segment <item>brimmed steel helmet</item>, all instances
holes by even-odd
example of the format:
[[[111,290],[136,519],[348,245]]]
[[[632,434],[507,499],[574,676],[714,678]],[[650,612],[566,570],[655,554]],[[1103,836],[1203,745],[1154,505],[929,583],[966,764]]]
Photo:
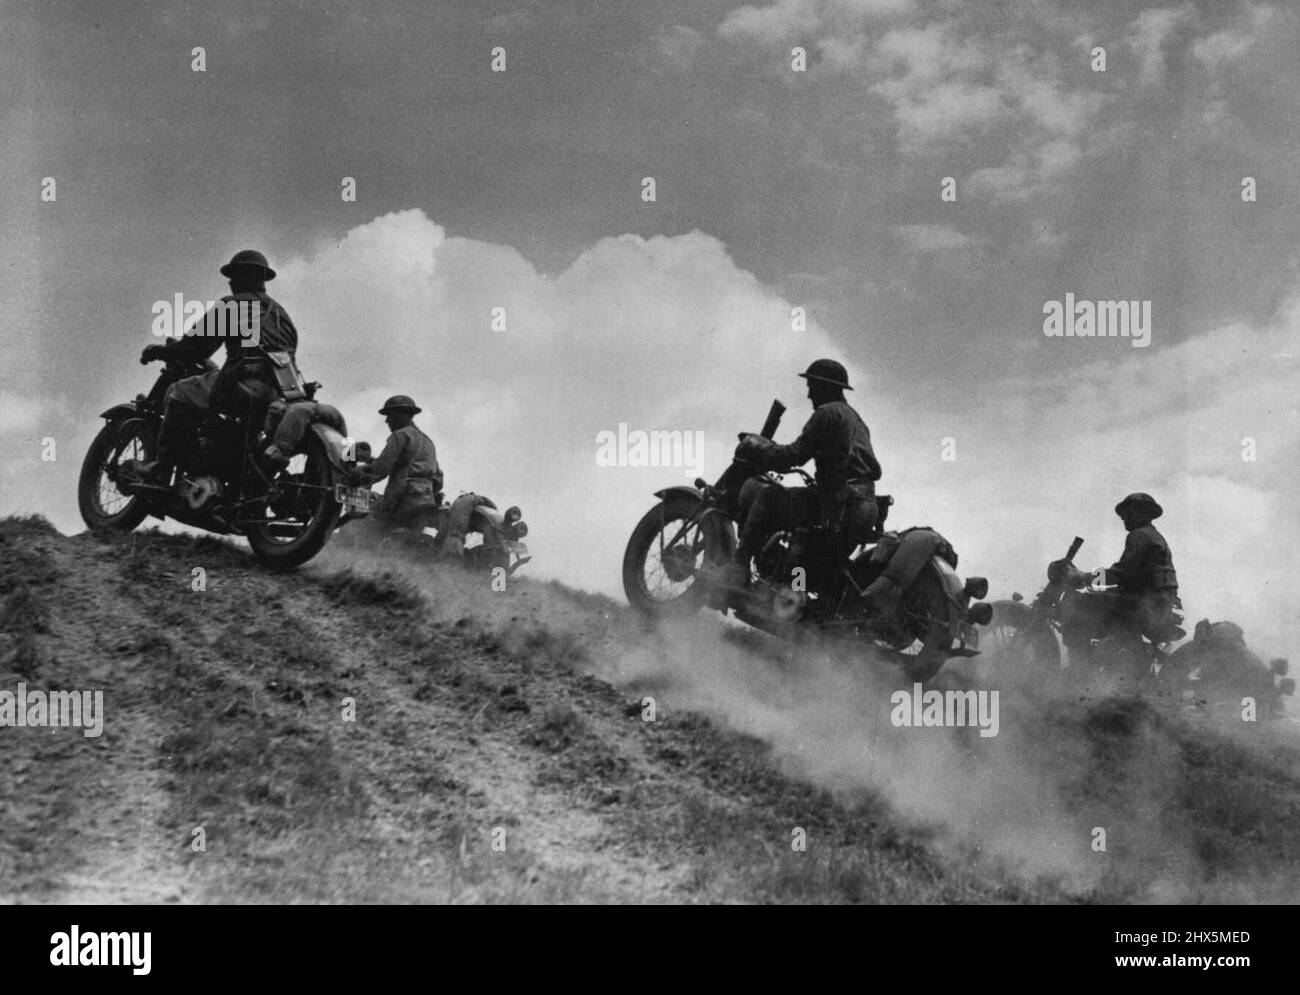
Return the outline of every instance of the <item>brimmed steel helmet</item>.
[[[1153,497],[1143,492],[1135,492],[1127,496],[1115,506],[1115,513],[1122,516],[1124,508],[1135,506],[1145,506],[1150,510],[1152,519],[1158,518],[1163,514],[1163,509]]]
[[[232,271],[238,267],[259,267],[265,271],[264,280],[269,281],[274,279],[276,275],[275,271],[271,269],[265,256],[260,251],[248,249],[237,252],[228,263],[221,267],[220,273],[228,278],[232,276]]]
[[[810,364],[807,370],[799,375],[808,380],[817,380],[848,391],[853,389],[848,383],[846,370],[839,362],[829,359],[819,359]]]
[[[416,405],[411,397],[404,395],[395,395],[388,399],[378,413],[384,415],[394,412],[407,411],[413,414],[419,413],[423,410]]]

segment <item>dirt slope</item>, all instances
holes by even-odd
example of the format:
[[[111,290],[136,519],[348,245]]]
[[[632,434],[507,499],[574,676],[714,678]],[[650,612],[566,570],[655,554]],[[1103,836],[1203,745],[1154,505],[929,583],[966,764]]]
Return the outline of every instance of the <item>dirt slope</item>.
[[[918,753],[885,736],[868,759],[861,737],[863,710],[839,710],[872,681],[837,661],[812,671],[769,642],[706,623],[678,634],[646,633],[625,609],[605,599],[523,580],[498,593],[476,579],[355,561],[335,551],[295,575],[270,575],[234,544],[147,532],[123,537],[61,536],[40,519],[0,521],[0,688],[103,689],[104,734],[88,739],[77,729],[0,728],[0,900],[30,902],[485,902],[641,902],[760,901],[876,902],[1262,899],[1295,896],[1300,756],[1285,736],[1245,742],[1175,721],[1140,705],[1052,703],[1051,720],[1078,734],[1042,733],[1054,774],[1042,820],[1017,815],[1011,801],[1024,785],[967,773],[948,783],[938,765],[1002,770],[986,742],[957,737],[953,755]],[[1141,829],[1118,842],[1103,869],[1088,864],[1087,828],[1101,820]],[[1017,868],[996,841],[1012,838],[1045,861],[1042,869]],[[998,801],[987,813],[961,782]],[[644,695],[655,696],[656,721],[643,721]],[[1018,724],[1021,747],[1036,727],[1028,718]],[[807,833],[806,853],[790,847],[797,829]],[[195,567],[204,570],[206,590],[191,590]]]

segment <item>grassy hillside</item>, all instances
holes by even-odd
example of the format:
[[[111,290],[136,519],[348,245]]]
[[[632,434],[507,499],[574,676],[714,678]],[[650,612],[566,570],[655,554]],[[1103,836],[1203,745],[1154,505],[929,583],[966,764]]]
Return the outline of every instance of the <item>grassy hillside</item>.
[[[788,650],[708,622],[706,635],[645,633],[623,607],[604,599],[525,579],[498,593],[476,578],[328,556],[291,576],[265,573],[239,545],[150,532],[121,536],[61,536],[40,518],[0,521],[0,688],[103,689],[106,725],[97,739],[74,729],[0,728],[0,898],[7,901],[354,902],[993,902],[1295,899],[1300,753],[1280,730],[1232,736],[1134,701],[1036,702],[1013,713],[1010,737],[1051,771],[1050,818],[1025,838],[1046,863],[1021,866],[992,840],[1020,818],[1009,800],[998,823],[961,815],[969,805],[922,753],[891,739],[865,763],[833,703],[806,695],[829,679],[859,681],[857,666],[802,676]],[[962,761],[996,770],[1008,759],[987,744],[955,738]],[[1088,827],[1112,826],[1107,853],[1089,850]],[[744,710],[721,677],[753,682]],[[974,776],[967,782],[1001,792],[1008,784]],[[644,695],[655,697],[655,721],[643,721]],[[797,829],[807,834],[806,852],[791,849]]]

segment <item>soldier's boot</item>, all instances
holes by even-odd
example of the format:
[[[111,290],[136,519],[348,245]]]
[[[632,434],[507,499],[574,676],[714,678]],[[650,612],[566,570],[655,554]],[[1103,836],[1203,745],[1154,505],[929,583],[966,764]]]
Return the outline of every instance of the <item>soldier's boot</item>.
[[[896,613],[900,604],[902,592],[901,586],[893,577],[883,574],[870,583],[861,595],[869,615],[876,619],[889,619]]]
[[[134,459],[124,462],[121,466],[124,481],[128,483],[141,483],[156,486],[166,486],[170,484],[176,461],[172,455],[172,449],[161,442],[154,460]]]
[[[290,463],[290,457],[281,450],[274,441],[263,450],[263,457],[267,465],[274,473],[278,473],[288,467]]]
[[[191,418],[184,406],[174,403],[168,403],[165,408],[155,458],[151,460],[134,459],[121,464],[128,482],[139,482],[159,486],[169,486],[180,453],[184,450]]]

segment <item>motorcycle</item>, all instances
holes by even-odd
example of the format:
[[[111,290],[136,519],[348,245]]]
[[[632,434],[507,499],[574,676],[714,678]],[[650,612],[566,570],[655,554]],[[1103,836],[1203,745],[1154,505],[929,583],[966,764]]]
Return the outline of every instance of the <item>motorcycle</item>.
[[[490,572],[501,567],[509,577],[532,559],[523,540],[529,531],[518,506],[510,506],[502,512],[490,498],[471,493],[462,493],[456,500],[472,502],[466,534],[467,541],[478,535],[479,542],[466,541],[462,565],[477,572]],[[411,554],[420,559],[441,560],[454,504],[437,495],[404,513],[400,522],[386,522],[377,526],[377,543],[380,550],[395,550]],[[363,487],[341,485],[338,496],[344,510],[338,524],[340,530],[349,523],[366,521],[382,500],[382,495]],[[354,526],[348,541],[354,544],[366,542]],[[428,535],[427,528],[435,529],[436,535]]]
[[[1048,566],[1048,583],[1027,606],[1020,592],[1013,592],[1011,600],[994,601],[990,645],[997,648],[997,656],[1015,666],[1036,664],[1055,674],[1067,669],[1077,676],[1099,671],[1114,674],[1121,678],[1148,684],[1154,681],[1171,690],[1177,682],[1168,647],[1185,636],[1182,615],[1174,613],[1156,633],[1141,633],[1131,606],[1123,596],[1106,588],[1073,566],[1073,559],[1085,541],[1075,536],[1065,557]],[[1066,660],[1062,661],[1062,646],[1067,650]]]
[[[129,461],[155,459],[167,390],[175,381],[217,369],[211,361],[185,363],[167,360],[150,392],[102,412],[105,423],[87,450],[79,475],[78,502],[83,520],[89,528],[131,531],[149,516],[172,519],[209,532],[244,536],[260,562],[275,568],[293,568],[317,554],[333,532],[341,511],[336,492],[345,477],[346,426],[333,408],[334,424],[314,421],[287,467],[272,466],[260,458],[262,429],[248,420],[212,411],[191,435],[186,464],[177,467],[174,480],[165,486],[141,481],[126,469]],[[302,384],[298,377],[295,392],[283,395],[288,399],[313,398],[320,384]]]
[[[1173,651],[1171,661],[1183,677],[1181,698],[1186,704],[1201,710],[1239,715],[1245,698],[1253,699],[1259,718],[1278,719],[1286,716],[1286,708],[1283,698],[1295,695],[1295,680],[1287,676],[1289,664],[1285,658],[1275,658],[1267,664],[1247,648],[1241,627],[1227,621],[1212,623],[1206,618],[1196,624],[1192,640]]]
[[[956,554],[942,537],[930,530],[882,531],[893,498],[877,496],[878,520],[871,534],[844,539],[837,529],[822,525],[776,528],[764,541],[751,566],[751,587],[739,605],[718,585],[717,576],[732,560],[736,546],[741,486],[756,475],[778,485],[782,474],[761,474],[751,462],[736,458],[712,486],[702,479],[654,492],[661,501],[641,518],[627,543],[622,570],[624,589],[630,603],[647,617],[658,619],[694,613],[706,606],[768,633],[789,638],[811,631],[844,635],[873,645],[901,664],[909,679],[923,682],[932,678],[949,658],[976,656],[979,651],[979,626],[989,623],[993,608],[978,601],[987,594],[987,581],[974,576],[963,582],[956,572]],[[880,580],[896,556],[909,563],[898,591],[879,597]],[[771,440],[786,408],[774,400],[760,435]],[[796,470],[810,488],[817,484],[806,472]]]

